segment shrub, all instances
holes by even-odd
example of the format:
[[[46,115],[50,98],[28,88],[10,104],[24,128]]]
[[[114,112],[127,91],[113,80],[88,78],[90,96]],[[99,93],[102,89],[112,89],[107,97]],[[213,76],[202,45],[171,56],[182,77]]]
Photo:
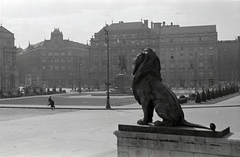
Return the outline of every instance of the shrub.
[[[207,99],[207,100],[211,100],[211,97],[209,89],[208,89],[206,93]]]
[[[239,92],[239,89],[237,83],[236,85],[235,89],[236,87],[236,92]]]
[[[222,90],[222,96],[225,96],[226,95],[226,91],[224,87]]]
[[[217,88],[215,91],[215,98],[218,98],[219,96],[219,92]]]
[[[215,99],[215,94],[214,89],[212,89],[211,94],[211,99]]]
[[[56,88],[55,86],[52,90],[53,93],[56,93]]]
[[[29,89],[27,87],[25,90],[25,94],[28,95],[29,93]]]
[[[21,96],[21,93],[19,88],[17,91],[17,95],[20,96]]]
[[[3,94],[2,90],[1,89],[0,92],[0,98]]]
[[[222,89],[220,87],[218,91],[219,91],[219,97],[220,97],[224,96],[222,94]]]
[[[197,103],[201,103],[201,98],[199,92],[197,92],[197,94],[195,98],[195,102]]]
[[[205,102],[206,102],[207,98],[206,100],[206,95],[204,91],[203,90],[201,94],[202,98],[202,101]]]
[[[36,88],[33,89],[33,94],[34,94],[38,93],[36,92]]]
[[[190,94],[189,95],[189,100],[195,100],[196,94],[194,93]]]

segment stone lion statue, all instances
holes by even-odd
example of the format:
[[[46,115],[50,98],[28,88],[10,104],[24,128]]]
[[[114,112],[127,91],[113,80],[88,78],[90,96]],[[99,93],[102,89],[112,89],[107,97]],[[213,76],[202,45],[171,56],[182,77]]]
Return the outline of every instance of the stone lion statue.
[[[154,122],[154,126],[185,126],[208,129],[215,131],[216,127],[214,123],[210,123],[210,127],[204,126],[198,124],[190,123],[184,119],[184,113],[178,101],[176,96],[166,84],[162,82],[160,70],[161,70],[160,61],[155,52],[149,48],[145,48],[142,52],[138,54],[136,59],[135,59],[133,72],[134,78],[133,77],[132,87],[134,96],[137,101],[142,107],[144,116],[143,115],[143,119],[138,120],[138,125],[146,125],[153,121],[153,114],[154,108],[158,116],[162,118],[162,121],[158,121]]]

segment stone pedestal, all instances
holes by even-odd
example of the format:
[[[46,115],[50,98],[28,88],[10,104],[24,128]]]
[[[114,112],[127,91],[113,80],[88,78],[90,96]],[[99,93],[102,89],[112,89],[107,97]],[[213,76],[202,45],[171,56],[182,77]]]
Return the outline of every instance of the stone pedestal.
[[[129,94],[131,85],[131,81],[130,77],[126,74],[118,74],[115,79],[115,87],[116,85],[115,89],[116,91],[122,94]]]
[[[226,157],[231,156],[236,157],[240,157],[240,133],[230,133],[230,129],[226,128],[221,130],[217,130],[215,133],[211,131],[199,129],[195,129],[186,127],[155,127],[151,126],[125,125],[119,125],[119,130],[114,132],[117,137],[118,157]]]

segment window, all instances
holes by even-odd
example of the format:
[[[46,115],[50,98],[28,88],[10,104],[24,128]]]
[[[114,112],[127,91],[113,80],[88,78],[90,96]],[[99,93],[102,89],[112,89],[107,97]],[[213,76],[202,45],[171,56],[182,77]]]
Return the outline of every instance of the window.
[[[183,53],[180,53],[180,59],[184,59],[184,57]]]
[[[193,62],[190,62],[190,68],[195,68],[193,66]]]
[[[59,66],[55,66],[55,70],[59,70]]]
[[[161,54],[161,60],[164,60],[164,54]]]
[[[181,69],[184,68],[184,62],[183,64],[181,61],[180,66]]]
[[[162,68],[165,68],[165,64],[163,62],[161,65]]]
[[[202,77],[204,77],[204,72],[199,72],[199,76]]]
[[[209,77],[213,77],[213,72],[211,70],[209,73]]]
[[[61,63],[65,63],[65,59],[61,59]]]
[[[61,56],[65,56],[65,52],[61,52]]]

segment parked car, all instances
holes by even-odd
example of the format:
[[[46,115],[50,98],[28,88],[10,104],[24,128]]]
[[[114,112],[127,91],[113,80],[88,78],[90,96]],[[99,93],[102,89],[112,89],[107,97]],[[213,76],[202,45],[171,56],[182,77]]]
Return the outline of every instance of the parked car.
[[[178,99],[178,100],[180,104],[187,103],[188,100],[186,96],[182,95],[180,95]]]

